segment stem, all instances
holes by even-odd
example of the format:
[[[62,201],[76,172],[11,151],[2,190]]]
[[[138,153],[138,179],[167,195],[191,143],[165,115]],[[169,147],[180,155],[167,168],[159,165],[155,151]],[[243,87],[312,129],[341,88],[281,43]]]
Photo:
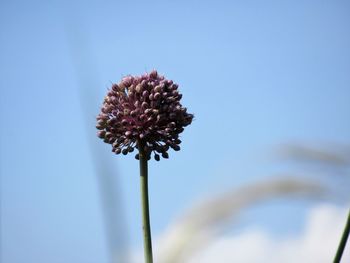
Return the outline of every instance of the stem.
[[[347,221],[341,238],[336,255],[334,259],[333,263],[339,263],[340,261],[348,239],[350,231],[350,209],[349,211]]]
[[[152,249],[151,234],[150,224],[149,211],[148,188],[148,165],[147,156],[144,150],[144,143],[140,141],[139,144],[139,150],[140,172],[141,195],[142,215],[143,236],[144,242],[144,254],[146,263],[153,263]]]

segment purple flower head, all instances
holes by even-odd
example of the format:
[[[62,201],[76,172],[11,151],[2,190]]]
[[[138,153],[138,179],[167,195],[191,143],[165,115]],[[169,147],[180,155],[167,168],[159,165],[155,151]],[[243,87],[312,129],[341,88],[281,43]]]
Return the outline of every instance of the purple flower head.
[[[178,90],[178,85],[160,75],[155,70],[149,73],[139,76],[127,76],[123,78],[119,84],[113,84],[104,100],[101,112],[97,117],[97,123],[96,127],[99,131],[97,135],[107,143],[112,144],[112,151],[117,154],[121,153],[125,155],[134,151],[134,148],[143,147],[149,160],[153,151],[155,160],[159,161],[161,155],[164,159],[169,157],[167,152],[169,148],[179,151],[181,142],[179,135],[187,125],[191,124],[194,115],[187,113],[187,109],[181,105],[180,101],[182,97]],[[140,155],[136,154],[135,158],[138,159]]]

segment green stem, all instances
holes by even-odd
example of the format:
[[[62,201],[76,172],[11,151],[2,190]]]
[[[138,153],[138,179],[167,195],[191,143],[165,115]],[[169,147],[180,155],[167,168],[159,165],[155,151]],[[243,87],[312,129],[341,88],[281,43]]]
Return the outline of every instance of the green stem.
[[[350,209],[348,215],[348,216],[344,231],[343,232],[338,248],[336,255],[334,259],[333,263],[339,263],[340,261],[348,239],[350,231]]]
[[[139,141],[139,150],[140,172],[141,195],[142,215],[143,236],[144,242],[144,254],[146,263],[153,263],[152,248],[151,235],[150,222],[149,211],[148,188],[148,163],[146,154],[144,150],[144,143]]]

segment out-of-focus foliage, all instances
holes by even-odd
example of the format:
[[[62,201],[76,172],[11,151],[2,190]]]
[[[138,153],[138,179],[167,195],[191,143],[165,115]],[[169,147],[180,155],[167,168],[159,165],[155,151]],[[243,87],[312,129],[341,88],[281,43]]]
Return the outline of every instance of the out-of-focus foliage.
[[[280,176],[276,178],[254,183],[237,189],[233,189],[195,205],[170,225],[161,238],[158,258],[159,262],[171,263],[184,262],[200,249],[204,249],[206,244],[210,242],[216,234],[231,226],[232,221],[236,218],[246,209],[259,203],[267,202],[279,197],[293,198],[298,196],[306,199],[321,200],[334,196],[333,185],[309,178],[305,179],[301,179],[298,177]],[[341,166],[344,170],[347,176],[341,179],[349,180],[348,171],[350,165],[349,148],[345,147],[328,150],[290,144],[283,147],[278,151],[278,156],[290,161],[296,161],[297,164],[308,165],[311,163],[324,166],[335,167]],[[340,196],[342,192],[337,192]],[[331,169],[329,174],[332,174]]]

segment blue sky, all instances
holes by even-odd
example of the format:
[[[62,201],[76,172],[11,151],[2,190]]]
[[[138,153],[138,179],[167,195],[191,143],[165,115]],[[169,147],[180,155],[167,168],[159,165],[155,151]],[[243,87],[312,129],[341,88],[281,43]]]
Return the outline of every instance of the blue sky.
[[[183,95],[183,103],[195,116],[195,122],[184,131],[182,151],[170,154],[170,159],[156,163],[150,162],[150,192],[153,234],[158,236],[171,220],[194,200],[227,187],[241,184],[276,173],[280,167],[267,162],[264,155],[279,144],[292,142],[349,144],[350,135],[349,115],[350,111],[350,30],[349,3],[344,1],[177,1],[75,1],[0,1],[0,115],[1,119],[0,146],[2,255],[4,263],[33,262],[107,262],[107,252],[100,196],[91,149],[115,171],[115,187],[122,200],[130,247],[141,246],[139,200],[138,164],[131,156],[121,158],[113,156],[108,145],[103,145],[95,136],[94,120],[107,88],[126,74],[141,74],[154,68],[179,84]]]

